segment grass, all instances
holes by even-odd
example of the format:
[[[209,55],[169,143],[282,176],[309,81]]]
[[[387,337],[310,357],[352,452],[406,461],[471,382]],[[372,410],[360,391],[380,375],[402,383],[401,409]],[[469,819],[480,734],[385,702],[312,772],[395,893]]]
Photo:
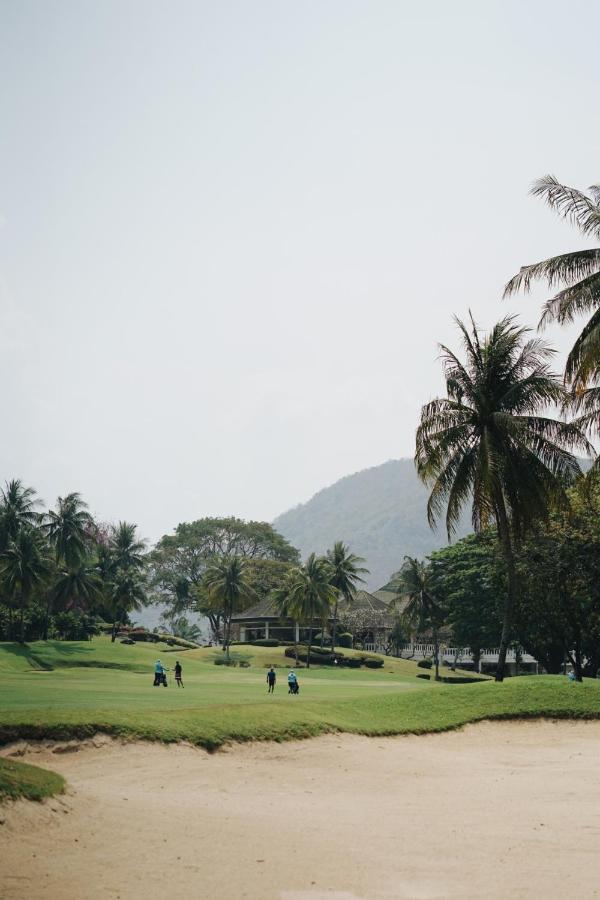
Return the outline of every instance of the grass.
[[[288,670],[279,667],[276,694],[267,696],[265,679],[267,665],[288,666],[293,662],[283,656],[283,648],[241,647],[235,649],[250,656],[250,669],[231,669],[213,665],[217,649],[171,651],[151,645],[122,645],[101,637],[91,643],[39,642],[24,648],[11,644],[0,645],[0,744],[19,738],[83,738],[100,731],[122,737],[169,741],[186,740],[211,750],[229,741],[259,739],[287,740],[335,731],[380,735],[441,731],[484,719],[524,717],[600,718],[600,681],[572,684],[557,675],[515,678],[498,685],[490,681],[464,685],[440,685],[415,678],[421,672],[413,661],[388,659],[380,670],[321,667],[300,670],[301,694],[290,698],[285,681]],[[172,669],[176,658],[183,663],[185,689],[152,687],[153,662],[158,656]]]
[[[65,782],[61,775],[31,765],[0,757],[0,800],[25,798],[31,800],[39,801],[64,791]]]

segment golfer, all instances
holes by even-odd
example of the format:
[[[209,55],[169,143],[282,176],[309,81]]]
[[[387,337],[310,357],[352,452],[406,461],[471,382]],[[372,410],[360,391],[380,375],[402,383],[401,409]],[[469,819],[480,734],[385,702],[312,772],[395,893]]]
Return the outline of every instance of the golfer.
[[[268,694],[274,693],[274,689],[276,682],[276,673],[273,667],[271,667],[267,674]]]
[[[182,680],[182,665],[177,660],[174,669],[174,673],[176,682],[179,687],[184,687]]]

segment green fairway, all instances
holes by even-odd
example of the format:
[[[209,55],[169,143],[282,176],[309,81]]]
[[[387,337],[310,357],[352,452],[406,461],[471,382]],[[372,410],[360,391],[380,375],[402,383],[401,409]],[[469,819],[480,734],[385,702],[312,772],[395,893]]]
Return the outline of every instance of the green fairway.
[[[280,740],[338,730],[369,734],[394,734],[442,730],[480,719],[519,716],[600,717],[600,682],[573,684],[558,676],[516,678],[499,685],[489,681],[464,685],[439,685],[416,678],[421,671],[414,662],[386,658],[382,669],[313,668],[299,671],[301,691],[297,697],[287,695],[286,668],[292,661],[284,657],[283,648],[241,647],[235,650],[250,656],[250,668],[229,668],[213,665],[221,650],[207,649],[183,652],[145,644],[123,645],[101,638],[90,643],[40,642],[22,648],[12,644],[0,644],[0,743],[20,737],[83,737],[99,731],[122,736],[170,741],[185,740],[212,749],[229,740],[268,739]],[[153,662],[158,656],[172,669],[176,658],[183,663],[185,689],[153,687]],[[277,665],[278,682],[274,696],[267,695],[266,671],[269,664]]]

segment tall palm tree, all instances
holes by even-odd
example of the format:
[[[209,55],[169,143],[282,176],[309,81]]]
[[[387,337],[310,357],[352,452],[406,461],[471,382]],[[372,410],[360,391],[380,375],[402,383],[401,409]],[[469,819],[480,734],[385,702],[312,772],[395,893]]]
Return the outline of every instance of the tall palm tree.
[[[297,598],[294,598],[292,591],[294,584],[298,577],[298,569],[296,566],[287,573],[279,587],[274,590],[271,595],[274,605],[278,611],[281,619],[292,619],[296,627],[298,619]],[[298,642],[295,626],[294,628],[294,650],[296,667],[298,664]]]
[[[14,479],[6,482],[4,488],[0,488],[0,550],[5,549],[9,542],[16,539],[20,529],[25,526],[36,526],[40,519],[40,514],[36,508],[40,504],[36,490],[30,487],[25,487],[20,479]]]
[[[62,603],[67,603],[69,598],[62,596],[70,583],[76,591],[83,587],[85,569],[84,562],[89,543],[89,535],[93,521],[79,493],[75,492],[57,499],[57,510],[50,510],[46,515],[42,528],[54,549],[57,565],[63,564],[68,571],[61,573],[53,591],[47,592],[43,638],[47,640],[49,622],[53,600],[60,597]],[[75,595],[72,599],[76,601],[80,598]]]
[[[52,600],[64,609],[74,605],[87,610],[95,602],[103,598],[102,581],[96,567],[88,566],[82,563],[78,567],[59,572],[54,583],[52,591]]]
[[[402,615],[404,622],[418,632],[427,629],[431,629],[434,647],[435,681],[439,681],[439,628],[442,623],[442,609],[433,591],[429,567],[423,562],[405,555],[403,565],[400,571],[399,589],[409,599]]]
[[[368,574],[369,570],[359,564],[366,561],[361,557],[349,552],[349,548],[341,541],[336,541],[332,549],[327,551],[327,559],[330,570],[330,584],[336,591],[334,607],[331,642],[332,652],[335,648],[335,642],[337,626],[338,604],[340,596],[349,604],[355,592],[357,584],[365,581],[360,575]]]
[[[17,601],[20,613],[20,643],[25,643],[25,635],[24,614],[34,588],[43,582],[51,570],[51,561],[47,554],[47,549],[41,533],[36,529],[28,525],[22,525],[16,536],[0,556],[0,574],[7,594]]]
[[[247,579],[246,562],[243,558],[236,556],[223,556],[214,561],[207,569],[204,576],[204,586],[212,602],[217,605],[222,613],[224,624],[223,647],[228,662],[230,658],[231,618],[242,604],[256,596]]]
[[[113,613],[112,641],[115,641],[119,623],[125,620],[128,613],[134,610],[138,611],[148,602],[143,581],[138,572],[132,571],[117,570],[112,584],[111,605]]]
[[[507,571],[507,588],[496,680],[503,680],[517,587],[514,556],[515,545],[534,520],[546,517],[552,502],[566,502],[564,483],[580,474],[579,464],[569,450],[575,448],[589,452],[591,448],[579,429],[543,415],[549,405],[564,403],[565,392],[559,379],[551,372],[548,363],[553,351],[541,341],[527,338],[528,329],[519,327],[512,316],[500,321],[483,340],[474,322],[470,331],[458,320],[465,356],[464,363],[445,346],[440,346],[445,374],[447,397],[434,400],[424,406],[416,436],[415,460],[420,478],[432,487],[427,508],[430,525],[434,524],[445,508],[448,537],[454,532],[462,508],[471,501],[473,527],[479,532],[495,521]]]
[[[140,571],[144,568],[145,562],[144,552],[145,548],[145,542],[138,539],[136,534],[137,528],[135,524],[122,521],[113,529],[110,538],[110,550],[114,568],[125,572]]]
[[[77,568],[86,554],[88,538],[93,519],[87,510],[87,505],[81,498],[80,493],[74,492],[63,498],[59,497],[57,501],[57,510],[51,510],[47,513],[43,528],[51,544],[55,550],[57,561],[62,560],[68,568]]]
[[[565,380],[574,390],[573,404],[576,410],[584,414],[580,424],[600,432],[600,295],[600,246],[569,252],[524,267],[506,284],[505,297],[522,290],[528,292],[535,281],[544,281],[550,290],[560,288],[544,305],[540,326],[556,320],[560,325],[572,322],[578,314],[592,313],[568,355],[565,370]],[[562,184],[553,176],[547,176],[535,182],[531,192],[534,196],[542,197],[553,210],[576,226],[584,237],[600,239],[600,185],[590,186],[588,194]]]
[[[314,625],[315,621],[320,621],[330,615],[332,606],[336,598],[336,591],[330,583],[330,569],[326,558],[317,556],[313,553],[308,558],[305,564],[295,569],[289,587],[289,596],[287,602],[287,608],[294,619],[307,625],[309,634],[307,661],[307,667],[310,667],[310,658]]]

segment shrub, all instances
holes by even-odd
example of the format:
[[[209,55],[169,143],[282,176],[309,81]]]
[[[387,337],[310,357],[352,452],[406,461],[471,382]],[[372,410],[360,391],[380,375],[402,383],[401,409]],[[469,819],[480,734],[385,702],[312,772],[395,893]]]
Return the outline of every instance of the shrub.
[[[419,673],[421,674],[417,674],[416,677],[422,679],[426,680],[430,680],[431,676],[429,674]]]
[[[329,650],[319,648],[311,647],[310,660],[311,664],[326,665],[333,665],[336,659],[338,664],[343,663],[344,658],[338,653],[334,654]],[[304,662],[308,662],[308,648],[302,645],[298,645],[298,660]],[[294,646],[287,646],[283,654],[289,658],[295,659],[296,654]]]
[[[455,678],[449,677],[440,677],[440,681],[447,684],[463,684],[479,682],[481,679],[465,676],[460,676]]]
[[[433,662],[431,658],[425,658],[425,659],[418,661],[417,665],[419,668],[430,669],[432,668]]]
[[[236,652],[229,653],[231,658],[227,659],[223,651],[219,651],[213,658],[213,664],[220,666],[240,667],[245,668],[250,667],[250,661],[248,655]]]
[[[340,661],[343,666],[351,668],[361,668],[361,659],[358,657],[346,657],[340,660]]]
[[[280,644],[279,640],[274,638],[264,638],[262,639],[257,639],[250,642],[252,646],[273,647],[278,647]]]
[[[336,638],[338,646],[346,648],[351,649],[353,644],[353,635],[347,632],[339,633]]]
[[[178,638],[168,634],[160,633],[158,636],[158,640],[166,642],[168,646],[174,646],[186,649],[195,649],[201,646],[199,643]]]
[[[374,658],[367,658],[364,660],[364,664],[366,667],[374,669],[383,667],[384,663],[384,659]]]

